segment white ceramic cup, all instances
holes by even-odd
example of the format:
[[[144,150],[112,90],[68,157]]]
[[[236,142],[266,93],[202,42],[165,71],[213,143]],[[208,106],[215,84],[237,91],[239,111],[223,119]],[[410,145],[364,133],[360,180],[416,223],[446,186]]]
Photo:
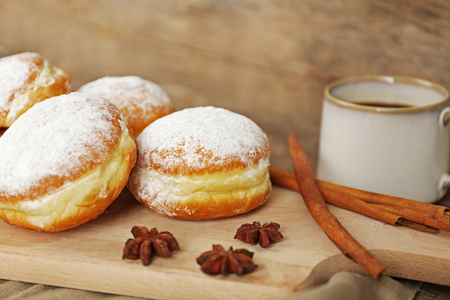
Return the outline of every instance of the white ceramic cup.
[[[449,133],[447,124],[450,119],[450,109],[448,105],[449,93],[445,88],[435,83],[415,78],[396,76],[362,76],[343,79],[332,83],[326,87],[323,105],[319,146],[317,177],[320,179],[355,188],[431,203],[441,199],[450,185],[450,177],[447,173],[449,165]]]

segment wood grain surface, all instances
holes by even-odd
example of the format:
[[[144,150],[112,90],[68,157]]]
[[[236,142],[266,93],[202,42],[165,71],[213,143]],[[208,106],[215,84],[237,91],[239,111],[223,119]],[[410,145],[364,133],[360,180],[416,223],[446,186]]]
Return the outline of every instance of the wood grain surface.
[[[167,92],[178,109],[202,105],[212,105],[227,108],[250,117],[268,133],[272,148],[272,166],[292,170],[285,141],[291,129],[297,131],[304,147],[314,167],[316,162],[323,88],[334,79],[361,74],[378,74],[416,76],[450,87],[450,2],[446,0],[413,1],[399,0],[340,0],[334,1],[294,0],[272,1],[268,0],[216,1],[212,0],[124,1],[116,0],[76,1],[54,0],[0,0],[0,57],[26,51],[37,51],[70,73],[74,90],[86,82],[106,75],[138,75],[160,84]],[[450,297],[450,291],[439,286],[425,285],[424,300],[438,291],[444,291],[442,297]],[[450,206],[448,195],[441,204]]]
[[[210,221],[183,221],[160,216],[137,202],[127,190],[98,219],[71,230],[58,233],[43,233],[20,228],[0,222],[0,235],[2,239],[0,246],[0,278],[149,298],[166,299],[248,299],[249,294],[255,299],[281,299],[310,285],[322,282],[338,271],[345,270],[364,273],[360,266],[344,256],[325,235],[310,216],[299,194],[275,186],[265,205],[249,213],[236,217]],[[433,234],[395,227],[340,209],[332,207],[332,211],[355,238],[387,267],[386,275],[446,285],[450,285],[450,259],[448,252],[450,245],[450,233],[444,232]],[[125,241],[131,237],[130,229],[134,225],[146,226],[170,231],[178,240],[181,250],[174,252],[172,258],[156,257],[149,267],[142,266],[140,261],[122,260],[122,251]],[[255,253],[254,260],[258,267],[253,273],[240,277],[236,275],[212,276],[202,273],[195,260],[201,253],[211,249],[212,244],[220,244],[226,247],[245,248]],[[280,223],[284,240],[267,248],[246,244],[234,239],[234,233],[241,224],[256,221],[264,222],[271,221]]]

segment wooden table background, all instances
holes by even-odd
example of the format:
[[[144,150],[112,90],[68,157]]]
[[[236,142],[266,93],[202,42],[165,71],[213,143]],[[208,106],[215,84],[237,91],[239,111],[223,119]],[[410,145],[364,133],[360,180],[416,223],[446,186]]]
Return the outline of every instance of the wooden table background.
[[[250,117],[266,131],[272,144],[272,166],[291,170],[286,140],[291,129],[296,131],[314,167],[316,163],[323,87],[330,82],[341,77],[365,74],[400,75],[414,76],[434,81],[450,89],[450,1],[446,0],[337,0],[333,1],[301,0],[270,1],[266,0],[167,0],[163,1],[147,0],[119,1],[115,0],[75,1],[63,0],[0,0],[0,57],[26,51],[38,52],[71,74],[73,90],[90,81],[107,75],[137,75],[157,83],[167,92],[177,109],[196,106],[209,105],[227,108]],[[450,287],[426,284],[416,299],[443,299],[450,296]],[[448,196],[440,203],[450,205]]]

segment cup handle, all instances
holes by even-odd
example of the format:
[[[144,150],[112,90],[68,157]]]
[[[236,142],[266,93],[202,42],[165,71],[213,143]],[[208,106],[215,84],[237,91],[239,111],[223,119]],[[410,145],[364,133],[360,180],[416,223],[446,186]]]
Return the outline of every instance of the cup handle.
[[[440,196],[444,196],[443,195],[448,188],[450,188],[450,175],[448,174],[444,174],[441,178],[439,184],[439,191],[443,194]]]
[[[441,178],[439,184],[439,190],[441,194],[440,196],[443,196],[448,188],[450,188],[450,175],[448,174],[444,174]],[[445,126],[450,123],[450,107],[445,107],[440,114],[439,119],[439,124],[444,127]]]
[[[441,112],[439,118],[439,124],[443,125],[441,126],[446,126],[449,122],[450,124],[450,107],[445,107]]]

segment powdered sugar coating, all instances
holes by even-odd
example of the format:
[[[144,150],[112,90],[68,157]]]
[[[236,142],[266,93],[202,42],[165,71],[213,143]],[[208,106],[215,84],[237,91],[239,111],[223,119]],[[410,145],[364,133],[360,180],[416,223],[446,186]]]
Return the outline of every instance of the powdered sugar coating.
[[[138,166],[151,169],[158,169],[164,172],[185,174],[197,172],[211,172],[222,171],[239,167],[243,168],[257,164],[260,159],[268,159],[270,152],[270,146],[266,135],[256,123],[244,116],[222,108],[210,107],[197,107],[178,111],[157,120],[148,126],[137,139],[139,149],[138,158]]]
[[[117,108],[108,101],[100,97],[78,93],[71,94],[54,97],[39,103],[32,107],[11,126],[0,139],[0,195],[0,199],[19,197],[26,195],[32,198],[37,193],[51,189],[56,189],[69,182],[76,176],[102,163],[114,149],[126,127]]]
[[[148,107],[155,107],[170,104],[170,100],[165,92],[161,88],[160,86],[152,82],[143,79],[137,76],[107,76],[86,84],[79,88],[78,92],[90,93],[104,97],[112,102],[121,109],[123,107],[131,105],[137,106],[144,110]]]
[[[19,95],[25,92],[31,80],[35,79],[42,66],[43,59],[39,54],[27,52],[6,57],[0,58],[0,116],[4,115],[9,111],[12,101],[16,95]]]
[[[79,91],[92,94],[106,98],[119,108],[122,113],[127,120],[130,127],[135,135],[139,135],[147,126],[155,120],[174,111],[172,103],[167,95],[160,86],[154,83],[136,76],[107,76],[88,83],[80,87]]]

